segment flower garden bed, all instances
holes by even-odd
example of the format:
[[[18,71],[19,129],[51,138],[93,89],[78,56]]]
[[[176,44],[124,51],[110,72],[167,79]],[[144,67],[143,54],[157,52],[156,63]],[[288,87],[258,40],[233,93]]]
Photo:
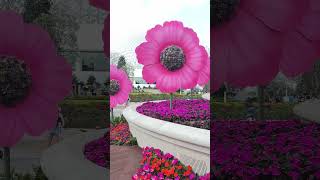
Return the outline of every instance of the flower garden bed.
[[[213,132],[211,138],[211,146],[213,151],[212,155],[213,165],[213,172],[218,179],[227,179],[231,178],[246,179],[271,179],[320,179],[320,125],[316,123],[294,120],[268,121],[215,121],[212,128]]]
[[[142,167],[138,169],[136,174],[131,178],[134,180],[142,180],[146,179],[159,180],[163,179],[182,180],[210,180],[210,174],[206,174],[203,176],[198,175],[193,171],[191,166],[186,166],[182,163],[170,153],[163,153],[161,150],[148,147],[145,147],[142,152],[143,158],[140,163]]]
[[[210,129],[210,104],[208,100],[199,99],[195,99],[191,100],[173,100],[173,107],[170,111],[170,101],[152,102],[147,102],[138,107],[137,108],[137,112],[153,118],[159,119],[175,123],[204,129]]]
[[[115,145],[136,145],[136,139],[132,137],[131,133],[130,132],[128,123],[124,122],[121,122],[117,124],[111,126],[110,140],[110,144]]]
[[[92,162],[98,165],[99,166],[107,168],[108,162],[110,162],[109,149],[109,144],[107,143],[108,139],[107,134],[105,134],[104,137],[102,137],[96,140],[92,141],[85,145],[84,152],[85,157]]]
[[[179,158],[182,163],[189,164],[194,168],[194,171],[200,175],[204,175],[210,171],[210,131],[206,129],[196,128],[158,119],[142,114],[137,111],[138,107],[142,105],[141,103],[131,105],[124,109],[123,114],[129,125],[130,131],[133,137],[137,139],[138,146],[142,148],[149,146],[160,149],[166,153],[172,153],[175,157]],[[151,102],[144,104],[149,104],[153,102]]]

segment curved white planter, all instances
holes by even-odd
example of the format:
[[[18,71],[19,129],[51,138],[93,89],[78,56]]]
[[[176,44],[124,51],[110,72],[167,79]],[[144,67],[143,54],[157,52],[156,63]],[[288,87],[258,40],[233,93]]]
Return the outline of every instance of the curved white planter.
[[[202,97],[203,99],[210,100],[210,93],[205,93],[207,94],[203,94]]]
[[[187,165],[191,165],[194,171],[200,175],[210,172],[210,131],[208,130],[197,128],[187,126],[169,122],[149,117],[139,113],[135,109],[143,103],[138,103],[140,104],[131,105],[123,111],[123,115],[128,122],[130,130],[133,136],[137,138],[138,144],[141,147],[152,146],[150,147],[158,148],[167,153],[171,153],[176,157],[183,163]]]
[[[42,169],[49,180],[105,180],[109,178],[109,171],[105,168],[98,166],[92,162],[86,159],[83,153],[84,147],[87,143],[99,138],[103,136],[106,130],[99,130],[101,131],[80,134],[70,138],[66,139],[59,143],[51,147],[43,153],[40,161]]]

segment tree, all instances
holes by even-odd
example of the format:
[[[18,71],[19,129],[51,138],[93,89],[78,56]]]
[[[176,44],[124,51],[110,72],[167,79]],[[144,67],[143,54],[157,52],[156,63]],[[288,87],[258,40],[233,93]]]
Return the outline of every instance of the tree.
[[[117,67],[118,69],[123,68],[125,69],[126,67],[126,60],[124,56],[120,56],[119,61],[118,59]]]
[[[30,23],[32,22],[43,14],[50,14],[50,10],[52,3],[50,0],[25,0],[25,5],[24,3],[25,10],[23,14],[24,20],[25,22]]]
[[[296,94],[303,95],[310,95],[316,97],[320,95],[320,61],[316,62],[312,71],[308,72],[305,73],[300,76],[297,81],[299,81],[298,82],[296,90]]]
[[[90,75],[87,80],[87,84],[89,85],[93,85],[96,81],[96,78],[92,75]]]

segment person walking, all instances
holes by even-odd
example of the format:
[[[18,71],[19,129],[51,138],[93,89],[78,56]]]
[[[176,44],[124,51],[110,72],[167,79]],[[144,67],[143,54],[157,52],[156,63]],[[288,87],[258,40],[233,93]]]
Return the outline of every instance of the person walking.
[[[50,132],[49,139],[49,146],[51,146],[53,141],[55,137],[57,138],[57,142],[59,142],[61,138],[63,128],[65,123],[64,124],[64,120],[63,116],[61,112],[61,108],[59,106],[58,111],[58,117],[55,128]]]

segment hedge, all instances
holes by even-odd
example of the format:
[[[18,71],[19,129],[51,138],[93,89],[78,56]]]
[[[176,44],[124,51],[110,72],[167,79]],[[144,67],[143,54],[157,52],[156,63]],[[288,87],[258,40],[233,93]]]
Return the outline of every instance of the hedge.
[[[65,128],[89,128],[87,129],[99,127],[102,128],[106,128],[107,124],[109,124],[109,120],[108,119],[109,115],[107,109],[108,105],[109,107],[109,102],[105,100],[67,100],[69,99],[65,100],[61,103],[60,104],[65,121]]]
[[[216,120],[217,119],[245,119],[246,117],[246,108],[245,103],[241,102],[229,102],[225,103],[221,102],[211,102],[212,112]],[[295,119],[299,118],[295,115],[294,116],[293,110],[294,104],[280,103],[277,103],[266,106],[264,110],[265,118],[266,119],[275,119],[279,120],[286,119]],[[258,113],[258,105],[254,104],[255,108],[256,106],[256,110]]]
[[[107,96],[71,96],[65,99],[68,100],[106,100],[104,101],[108,100],[108,97]]]
[[[130,101],[133,102],[144,102],[148,101],[165,100],[169,100],[170,98],[170,94],[162,94],[144,93],[131,93],[130,96]],[[174,98],[177,99],[197,99],[202,98],[202,95],[198,94],[189,95],[181,94],[174,94]]]

